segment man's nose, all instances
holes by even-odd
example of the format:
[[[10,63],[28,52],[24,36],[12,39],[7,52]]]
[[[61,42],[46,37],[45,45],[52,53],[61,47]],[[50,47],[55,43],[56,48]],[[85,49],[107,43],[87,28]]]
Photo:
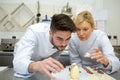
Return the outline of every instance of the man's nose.
[[[68,41],[62,41],[61,45],[64,46],[66,46],[67,42]]]

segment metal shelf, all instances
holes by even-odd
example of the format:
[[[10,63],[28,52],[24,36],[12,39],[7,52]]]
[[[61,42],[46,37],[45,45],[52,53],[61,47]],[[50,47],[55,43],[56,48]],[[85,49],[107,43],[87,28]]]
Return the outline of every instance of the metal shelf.
[[[7,32],[8,31],[9,31],[14,28],[14,26],[12,22],[8,21],[4,24],[4,27]]]
[[[17,7],[11,14],[12,20],[16,23],[17,23],[18,26],[23,28],[24,27],[32,20],[33,20],[35,16],[34,15],[30,9],[23,3]]]
[[[1,22],[8,16],[5,10],[1,7],[0,8],[0,22]]]

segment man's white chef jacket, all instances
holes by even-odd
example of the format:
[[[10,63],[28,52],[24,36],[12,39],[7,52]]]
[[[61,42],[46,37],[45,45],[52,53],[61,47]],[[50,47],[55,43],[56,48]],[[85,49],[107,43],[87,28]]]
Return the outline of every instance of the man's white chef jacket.
[[[29,27],[28,28],[24,35],[19,41],[19,42],[16,43],[14,51],[14,55],[13,64],[15,72],[21,75],[29,75],[28,68],[29,64],[33,61],[36,61],[41,60],[50,56],[55,52],[58,50],[56,49],[54,49],[52,44],[50,42],[49,37],[49,33],[50,25],[48,24],[43,23],[40,23],[32,25]]]

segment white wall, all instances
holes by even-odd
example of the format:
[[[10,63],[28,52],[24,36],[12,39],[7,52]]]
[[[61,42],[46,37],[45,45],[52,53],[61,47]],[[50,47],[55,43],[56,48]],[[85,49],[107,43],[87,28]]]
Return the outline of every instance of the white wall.
[[[112,37],[111,41],[113,45],[116,45],[118,43],[120,46],[120,0],[104,0],[103,4],[103,8],[107,10],[108,12],[108,19],[106,23],[106,27],[105,27],[107,34],[112,36]],[[117,39],[113,39],[114,34],[115,35],[117,35],[118,39],[116,40]]]
[[[107,33],[108,34],[112,36],[117,35],[118,39],[118,43],[120,46],[120,41],[119,43],[120,38],[119,27],[120,10],[119,8],[120,0],[39,0],[40,3],[40,10],[41,16],[40,18],[41,20],[44,19],[46,14],[48,15],[48,19],[50,19],[51,16],[56,13],[61,13],[61,9],[62,9],[64,5],[65,7],[68,1],[69,3],[69,4],[72,8],[73,13],[74,17],[76,14],[76,10],[79,8],[92,8],[90,9],[95,10],[104,9],[108,11],[108,19],[105,23],[105,30]],[[0,0],[0,5],[8,14],[11,14],[12,11],[18,6],[22,3],[24,2],[27,7],[30,8],[30,9],[33,13],[35,16],[37,13],[37,2],[38,0]],[[21,38],[21,36],[23,36],[25,29],[24,31],[20,30],[22,31],[12,30],[14,31],[0,31],[0,39],[3,38],[11,38],[12,36],[16,36],[17,38]],[[114,46],[116,43],[116,39],[115,41],[112,37],[111,41]],[[1,26],[2,23],[0,23],[0,28],[4,26]],[[11,16],[9,15],[8,18],[8,20]],[[14,26],[17,27],[17,26],[18,25]],[[8,5],[5,5],[6,4]]]

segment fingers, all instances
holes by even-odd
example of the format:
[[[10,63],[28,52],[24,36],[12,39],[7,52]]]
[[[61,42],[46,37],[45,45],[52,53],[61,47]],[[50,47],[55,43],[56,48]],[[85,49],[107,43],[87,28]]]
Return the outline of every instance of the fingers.
[[[96,57],[97,62],[103,63],[104,61],[104,56],[100,55],[101,56]]]
[[[97,49],[96,48],[96,53],[90,55],[91,60],[92,59],[96,59],[97,62],[101,62],[102,59],[103,61],[103,57],[104,57],[102,53]]]
[[[46,65],[46,69],[50,72],[58,72],[58,70],[57,70],[53,67],[50,65]]]
[[[94,52],[99,52],[100,51],[99,48],[91,48],[96,51]]]
[[[47,76],[53,80],[56,80],[56,77],[51,74],[48,70],[46,70],[44,71]]]
[[[62,64],[58,61],[52,58],[48,58],[46,61],[46,65],[47,64],[49,65],[47,67],[49,71],[54,72],[58,72],[62,70],[64,68]]]
[[[64,69],[64,66],[58,61],[52,58],[50,58],[54,64],[53,63],[53,67],[60,68],[60,69]]]
[[[100,50],[101,49],[95,48],[91,48],[96,51],[95,52],[95,53],[90,55],[91,60],[92,59],[96,59],[96,61],[101,63],[105,65],[105,66],[109,64],[109,63],[108,59],[104,56]]]
[[[102,55],[101,51],[98,51],[94,53],[89,56],[93,59],[99,59],[103,57],[103,53]]]
[[[62,70],[64,68],[62,64],[58,61],[52,58],[48,58],[41,61],[38,61],[34,63],[34,71],[36,72],[37,71],[45,74],[53,80],[55,80],[55,77],[50,73],[53,72],[58,72]]]

